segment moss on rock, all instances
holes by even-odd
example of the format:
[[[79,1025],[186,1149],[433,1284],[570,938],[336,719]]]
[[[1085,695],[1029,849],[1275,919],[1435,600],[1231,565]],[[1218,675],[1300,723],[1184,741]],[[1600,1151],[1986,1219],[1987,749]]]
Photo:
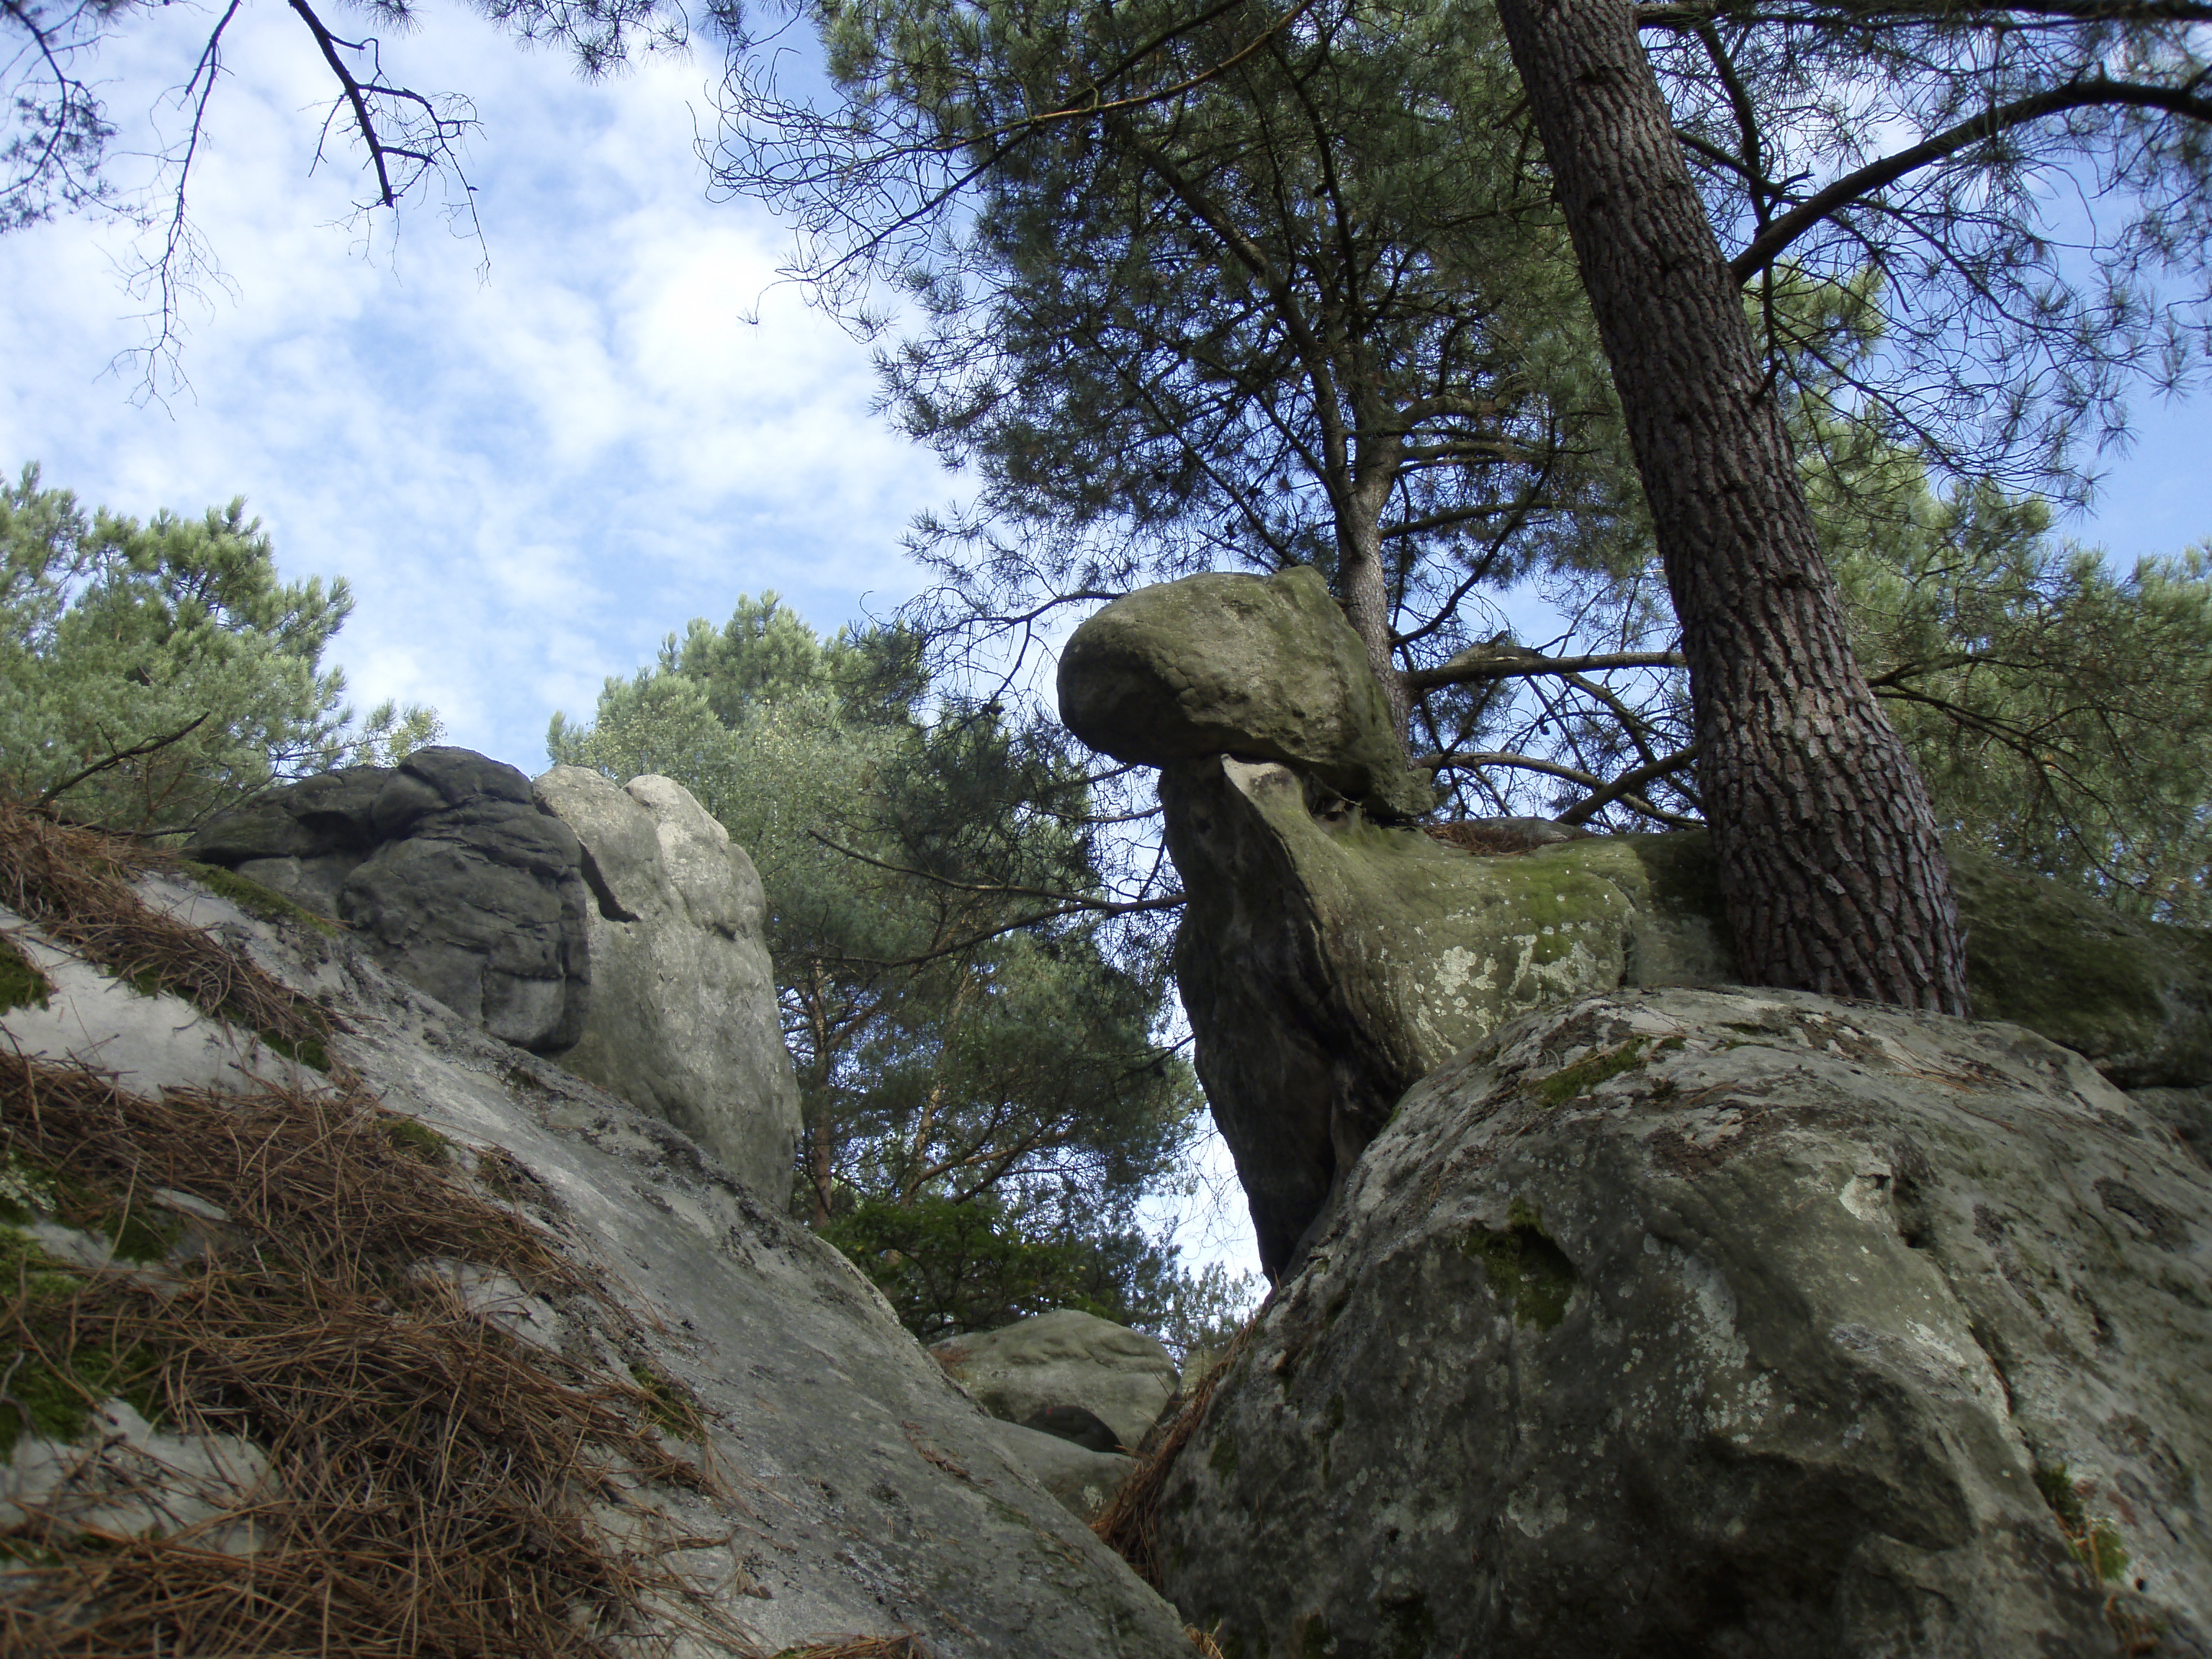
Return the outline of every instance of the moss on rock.
[[[52,982],[14,941],[0,934],[0,1012],[27,1006],[46,1009],[52,989]]]

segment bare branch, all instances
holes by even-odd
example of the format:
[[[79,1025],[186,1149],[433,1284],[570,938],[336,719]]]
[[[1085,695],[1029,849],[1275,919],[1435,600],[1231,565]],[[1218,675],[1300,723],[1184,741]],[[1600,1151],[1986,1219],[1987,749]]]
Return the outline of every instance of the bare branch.
[[[1630,795],[1641,793],[1644,786],[1662,777],[1689,769],[1695,763],[1696,750],[1692,746],[1658,758],[1624,774],[1558,816],[1557,822],[1581,826],[1616,799],[1625,801]]]
[[[42,792],[33,801],[34,807],[46,808],[67,791],[94,776],[131,759],[153,754],[178,742],[210,720],[210,713],[204,713],[174,732],[112,753]]]
[[[1415,695],[1443,686],[1506,678],[1568,675],[1615,669],[1686,666],[1681,653],[1674,651],[1608,653],[1552,659],[1537,653],[1485,644],[1469,647],[1437,667],[1409,671],[1405,678],[1407,689]]]
[[[2199,121],[2212,122],[2212,101],[2186,90],[2096,78],[2031,94],[1965,120],[1917,145],[1860,167],[1830,184],[1770,224],[1730,264],[1730,276],[1741,284],[1770,266],[1793,243],[1822,221],[1910,173],[2014,127],[2072,109],[2106,106],[2156,109]]]

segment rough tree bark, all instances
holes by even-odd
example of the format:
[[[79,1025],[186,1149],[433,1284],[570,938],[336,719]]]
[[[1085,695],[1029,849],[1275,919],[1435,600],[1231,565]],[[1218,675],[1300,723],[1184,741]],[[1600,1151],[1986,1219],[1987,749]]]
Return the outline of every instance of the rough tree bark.
[[[1881,713],[1848,647],[1841,605],[1818,547],[1778,403],[1763,378],[1742,304],[1674,134],[1669,111],[1637,37],[1632,0],[1498,0],[1514,60],[1527,90],[1626,415],[1684,641],[1692,683],[1699,787],[1742,968],[1755,981],[1966,1013],[1964,948],[1949,875],[1924,785]]]

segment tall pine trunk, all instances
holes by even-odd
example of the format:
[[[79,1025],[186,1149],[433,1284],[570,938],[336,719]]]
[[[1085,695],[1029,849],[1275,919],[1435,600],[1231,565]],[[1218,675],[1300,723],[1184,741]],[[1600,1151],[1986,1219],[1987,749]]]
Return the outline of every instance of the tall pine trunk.
[[[1850,651],[1840,601],[1820,555],[1776,397],[1765,385],[1742,305],[1674,134],[1668,107],[1637,39],[1632,0],[1498,0],[1514,59],[1528,95],[1625,412],[1684,641],[1693,698],[1698,782],[1742,969],[1753,981],[1966,1013],[1965,955],[1949,877],[1924,785],[1881,714]]]
[[[1370,665],[1384,690],[1393,712],[1393,728],[1404,744],[1412,703],[1403,677],[1395,664],[1389,586],[1383,563],[1379,505],[1368,498],[1370,492],[1360,491],[1336,512],[1340,599],[1347,620],[1365,647]]]

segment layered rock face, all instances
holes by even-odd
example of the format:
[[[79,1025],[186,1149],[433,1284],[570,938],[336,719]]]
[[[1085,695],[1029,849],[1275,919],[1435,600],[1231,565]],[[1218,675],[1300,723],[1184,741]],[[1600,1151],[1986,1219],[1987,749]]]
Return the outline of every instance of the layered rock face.
[[[1167,1589],[1230,1655],[1772,1656],[1779,1659],[2203,1653],[2212,1618],[2212,1182],[2181,1142],[2075,1054],[2019,1029],[1778,992],[1667,988],[1585,996],[1514,1022],[1419,1085],[1364,1152],[1301,1273],[1279,1291],[1170,1477],[1158,1515]]]
[[[1383,823],[1359,801],[1380,793],[1376,727],[1358,688],[1335,710],[1315,712],[1360,657],[1358,640],[1331,605],[1306,603],[1319,578],[1298,571],[1280,578],[1208,576],[1142,590],[1104,608],[1076,631],[1061,661],[1062,716],[1082,737],[1121,760],[1160,765],[1166,842],[1189,897],[1175,951],[1178,983],[1212,1112],[1235,1155],[1270,1277],[1289,1271],[1353,1162],[1417,1079],[1516,1016],[1586,992],[1640,985],[1729,983],[1737,975],[1713,861],[1703,833],[1545,839],[1523,823],[1456,826],[1462,846]],[[1960,853],[1954,862],[1977,1012],[2024,1024],[2085,1054],[2124,1086],[2192,1089],[2212,1082],[2212,935],[2124,921],[2081,897]],[[1340,665],[1330,675],[1301,678],[1291,702],[1249,659],[1268,642],[1298,659]],[[1466,848],[1520,847],[1510,855],[1476,856]]]
[[[680,1131],[544,1060],[521,1054],[382,969],[368,939],[265,921],[184,879],[149,876],[139,887],[147,901],[226,939],[334,1019],[332,1084],[170,994],[145,995],[98,972],[5,910],[0,923],[49,974],[52,1003],[0,1012],[0,1044],[59,1064],[127,1036],[131,1091],[210,1085],[264,1100],[264,1082],[353,1103],[369,1098],[421,1126],[405,1141],[509,1213],[597,1290],[590,1297],[516,1282],[463,1259],[423,1258],[413,1266],[453,1285],[453,1317],[478,1321],[577,1386],[656,1376],[696,1401],[712,1482],[633,1481],[586,1516],[607,1547],[679,1573],[691,1599],[612,1633],[577,1626],[576,1650],[749,1658],[827,1644],[903,1650],[906,1636],[943,1659],[1188,1659],[1177,1618],[1001,1446],[1001,1428],[957,1390],[843,1256],[752,1194]],[[107,1401],[81,1439],[59,1443],[25,1431],[0,1462],[0,1530],[24,1519],[19,1505],[108,1534],[86,1546],[106,1556],[180,1551],[203,1580],[222,1577],[228,1551],[268,1550],[267,1508],[315,1502],[315,1482],[274,1489],[264,1449],[243,1437],[170,1435]],[[146,1193],[134,1198],[186,1214],[173,1260],[137,1270],[185,1273],[225,1216],[186,1192]],[[91,1270],[113,1255],[114,1241],[40,1221],[34,1243]],[[441,1382],[461,1399],[493,1377]],[[491,1397],[483,1410],[495,1423],[508,1402]]]
[[[749,857],[678,783],[649,775],[623,787],[583,769],[557,768],[533,784],[517,769],[460,749],[425,749],[395,769],[350,768],[274,792],[252,807],[212,819],[186,847],[187,856],[228,868],[319,913],[349,923],[381,967],[507,1042],[545,1054],[691,1134],[772,1204],[785,1197],[799,1115],[796,1087],[781,1038],[765,934],[765,896]]]
[[[766,896],[750,857],[681,785],[648,775],[620,787],[594,771],[564,765],[543,775],[533,786],[538,805],[579,838],[581,875],[594,900],[586,915],[592,999],[574,1044],[560,1063],[683,1129],[715,1153],[752,1189],[774,1202],[787,1189],[800,1113],[796,1085],[781,1035],[773,975],[765,940]]]
[[[430,747],[410,755],[398,769],[349,768],[274,792],[250,807],[213,818],[186,844],[187,857],[229,868],[318,912],[351,924],[384,968],[507,1042],[537,1052],[560,1051],[575,1043],[587,1016],[592,981],[586,934],[590,896],[581,878],[580,848],[572,831],[538,810],[528,779],[517,769],[462,749]]]

